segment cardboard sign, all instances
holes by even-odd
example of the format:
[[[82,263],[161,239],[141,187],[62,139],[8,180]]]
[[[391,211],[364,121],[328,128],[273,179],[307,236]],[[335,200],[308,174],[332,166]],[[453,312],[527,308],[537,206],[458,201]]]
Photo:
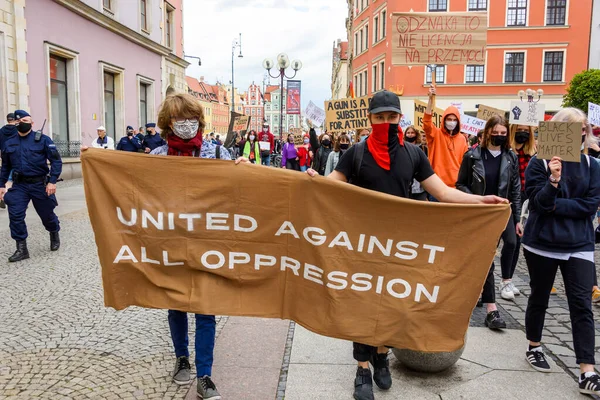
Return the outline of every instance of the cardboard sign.
[[[516,101],[511,101],[510,116],[510,124],[513,124],[537,127],[541,121],[544,121],[545,105],[538,102],[523,102],[518,100]]]
[[[260,150],[263,151],[269,151],[271,150],[270,146],[270,142],[268,142],[260,141],[259,144]]]
[[[368,117],[368,110],[371,97],[367,96],[359,98],[348,98],[337,100],[325,101],[326,121],[327,132],[340,132],[355,131],[362,128],[369,128],[370,124]]]
[[[589,122],[591,125],[600,126],[600,106],[597,105],[593,103],[589,102],[588,105],[588,118]]]
[[[120,310],[133,305],[147,308],[172,309],[201,314],[289,319],[319,334],[376,346],[384,345],[424,352],[450,352],[463,347],[470,317],[479,298],[501,235],[510,217],[510,205],[472,205],[419,202],[379,193],[328,179],[321,179],[287,170],[190,157],[160,156],[96,149],[81,152],[86,200],[101,266],[105,305]],[[210,184],[188,184],[192,182],[206,182],[207,175],[211,177]]]
[[[477,114],[477,118],[483,120],[487,121],[489,119],[493,116],[497,115],[503,117],[501,118],[506,118],[506,112],[503,110],[483,105],[484,104],[479,104],[479,106]]]
[[[414,100],[414,124],[415,128],[421,132],[424,132],[423,125],[423,119],[425,111],[427,107],[427,103],[418,100]],[[435,126],[439,127],[441,126],[444,110],[440,108],[436,107],[433,111],[432,119]]]
[[[308,120],[312,122],[312,124],[318,127],[322,126],[325,119],[325,111],[321,109],[317,106],[311,101],[310,101],[305,111],[305,116]]]
[[[236,117],[233,124],[233,131],[240,132],[247,130],[248,125],[250,121],[250,116],[241,115],[241,116]]]
[[[448,65],[452,64],[467,65],[485,65],[487,34],[487,12],[432,12],[430,13],[392,13],[392,64],[409,66],[435,64]]]
[[[303,145],[303,133],[302,128],[290,128],[290,130],[289,134],[292,134],[294,138],[294,144],[297,145]]]
[[[538,136],[537,157],[540,159],[550,160],[556,156],[561,157],[563,161],[580,162],[582,123],[574,123],[547,121],[541,121],[538,130]]]
[[[487,121],[474,117],[464,114],[460,115],[461,128],[461,132],[467,133],[467,134],[476,136],[480,130],[483,130],[485,126]]]

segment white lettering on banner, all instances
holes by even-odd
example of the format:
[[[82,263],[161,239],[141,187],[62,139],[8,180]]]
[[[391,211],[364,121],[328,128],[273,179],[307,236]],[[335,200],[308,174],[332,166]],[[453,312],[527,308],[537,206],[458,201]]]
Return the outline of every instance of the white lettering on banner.
[[[523,102],[518,100],[516,101],[511,101],[511,106],[509,111],[510,117],[510,124],[513,124],[538,127],[540,121],[544,121],[545,105],[538,102]]]
[[[463,114],[460,116],[461,126],[461,132],[467,133],[467,134],[476,136],[480,130],[484,129],[486,121],[478,118]]]
[[[310,100],[309,103],[305,111],[305,115],[307,119],[311,121],[315,126],[321,126],[325,120],[325,111],[317,106]]]
[[[600,106],[591,102],[588,102],[588,117],[590,124],[597,126],[600,126]]]

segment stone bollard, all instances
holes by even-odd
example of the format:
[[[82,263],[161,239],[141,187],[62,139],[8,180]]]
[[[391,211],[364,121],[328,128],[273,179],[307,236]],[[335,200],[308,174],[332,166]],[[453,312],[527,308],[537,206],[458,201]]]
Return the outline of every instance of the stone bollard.
[[[466,337],[465,340],[465,345],[460,349],[453,352],[446,352],[428,353],[404,349],[399,349],[393,348],[392,351],[397,359],[408,368],[420,372],[432,372],[434,373],[441,372],[453,366],[459,360],[463,353],[466,345]]]

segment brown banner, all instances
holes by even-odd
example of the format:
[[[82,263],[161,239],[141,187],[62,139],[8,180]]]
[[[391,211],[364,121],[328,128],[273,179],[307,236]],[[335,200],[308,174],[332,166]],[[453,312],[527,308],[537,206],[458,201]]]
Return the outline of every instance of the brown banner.
[[[106,305],[120,310],[132,305],[210,314],[290,319],[319,334],[375,345],[386,345],[429,352],[452,351],[462,347],[472,311],[479,297],[500,237],[510,215],[509,206],[466,206],[412,201],[366,190],[322,177],[313,178],[297,172],[252,165],[237,165],[224,161],[87,150],[82,156],[86,199],[100,259]],[[150,178],[146,172],[150,170],[155,172]]]
[[[470,65],[485,65],[487,34],[487,12],[432,12],[430,13],[392,13],[392,65],[421,65],[434,64],[447,65],[451,64]]]

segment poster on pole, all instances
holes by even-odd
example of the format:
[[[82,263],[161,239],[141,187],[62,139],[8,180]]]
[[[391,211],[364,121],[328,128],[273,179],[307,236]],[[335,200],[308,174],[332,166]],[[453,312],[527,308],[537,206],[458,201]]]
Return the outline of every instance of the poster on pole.
[[[477,118],[481,119],[486,121],[492,117],[493,116],[497,115],[503,117],[501,118],[505,118],[506,114],[507,113],[503,110],[488,106],[481,104],[480,103],[478,107]]]
[[[371,99],[369,96],[358,98],[348,98],[336,100],[325,101],[326,121],[327,132],[355,131],[364,128],[370,128],[370,123],[368,117],[368,110]]]
[[[392,13],[392,64],[406,66],[436,64],[445,65],[455,64],[464,65],[485,65],[488,18],[487,12],[432,12],[430,13]]]
[[[466,133],[470,135],[476,136],[480,130],[484,129],[487,121],[474,117],[464,114],[460,115],[461,128],[461,132]]]
[[[541,121],[538,130],[538,148],[537,158],[541,159],[550,160],[556,156],[561,157],[562,161],[576,162],[580,162],[581,136],[582,123],[573,123],[550,121]]]
[[[600,126],[600,106],[595,104],[589,101],[588,106],[588,117],[590,124],[597,126]]]
[[[424,132],[423,125],[423,119],[425,111],[427,107],[427,103],[418,100],[414,100],[414,124],[415,128],[421,132]],[[437,127],[441,126],[444,110],[440,108],[436,107],[433,111],[433,117],[432,115],[433,124]]]
[[[291,115],[301,115],[301,81],[297,80],[287,80],[287,95],[286,110],[286,114]]]
[[[538,102],[524,102],[517,100],[511,101],[510,116],[510,124],[513,124],[537,127],[541,121],[544,121],[545,105]]]
[[[305,111],[305,116],[314,126],[318,127],[322,126],[325,119],[325,111],[317,106],[311,101],[310,101]]]
[[[233,131],[235,132],[242,133],[242,132],[247,130],[248,125],[250,121],[250,116],[242,115],[235,117],[233,125]]]

